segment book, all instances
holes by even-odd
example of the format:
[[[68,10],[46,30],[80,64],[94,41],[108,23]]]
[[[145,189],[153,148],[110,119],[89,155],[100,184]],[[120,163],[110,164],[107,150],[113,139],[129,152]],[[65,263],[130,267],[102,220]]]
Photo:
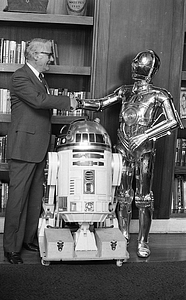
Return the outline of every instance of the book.
[[[180,117],[182,118],[186,118],[186,89],[185,87],[181,87],[180,96]]]
[[[182,182],[182,177],[180,176],[176,177],[178,178],[177,185],[177,205],[178,213],[181,212],[183,199],[183,195]]]
[[[12,40],[9,42],[9,60],[8,58],[9,63],[15,63],[16,61],[16,41]]]
[[[4,40],[3,51],[3,63],[9,63],[9,51],[10,41],[8,40]]]
[[[178,188],[177,190],[178,184],[178,179],[176,176],[174,179],[173,191],[172,196],[172,212],[174,213],[178,212]]]
[[[6,207],[7,202],[8,198],[8,183],[4,183],[2,181],[0,185],[1,185],[0,192],[2,193],[0,194],[1,204],[0,203],[1,209],[5,209]]]
[[[179,138],[177,138],[176,143],[176,147],[175,160],[175,164],[176,166],[180,166],[181,162],[181,139]]]
[[[183,199],[182,204],[183,202],[183,209],[185,213],[186,211],[186,176],[183,176],[182,184],[183,194]]]
[[[26,42],[25,41],[21,41],[21,56],[20,63],[23,64],[25,63],[25,54]]]
[[[2,137],[2,162],[5,163],[7,162],[7,136],[8,135]]]
[[[59,65],[59,59],[58,48],[57,43],[54,43],[55,54],[56,58],[56,64]]]
[[[186,139],[184,138],[182,138],[181,153],[181,166],[186,166]]]
[[[51,40],[51,42],[53,57],[54,61],[53,62],[54,65],[59,65],[59,61],[58,48],[57,43],[53,40]]]
[[[15,62],[19,64],[21,63],[21,43],[17,43],[16,46],[16,57]]]
[[[172,202],[171,209],[173,213],[181,213],[186,212],[186,175],[176,175],[174,179],[173,189],[172,196]]]
[[[11,111],[10,95],[10,91],[7,89],[0,89],[0,113],[10,113]]]
[[[4,45],[4,38],[0,38],[0,63],[3,63],[3,53],[4,49],[3,51]]]

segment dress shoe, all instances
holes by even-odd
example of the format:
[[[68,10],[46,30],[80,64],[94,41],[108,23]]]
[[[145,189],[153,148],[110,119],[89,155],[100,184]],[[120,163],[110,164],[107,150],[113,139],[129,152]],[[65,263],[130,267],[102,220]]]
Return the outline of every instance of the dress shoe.
[[[21,257],[19,252],[5,252],[4,254],[8,261],[12,264],[22,264],[23,262],[22,258]]]
[[[39,247],[36,245],[32,243],[23,243],[23,247],[27,250],[37,252],[39,251]]]

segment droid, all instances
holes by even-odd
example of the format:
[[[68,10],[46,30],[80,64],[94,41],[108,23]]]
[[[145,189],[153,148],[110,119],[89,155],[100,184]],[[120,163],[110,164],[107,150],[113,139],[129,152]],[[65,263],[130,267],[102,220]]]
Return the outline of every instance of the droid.
[[[129,257],[127,250],[127,241],[119,229],[115,211],[116,203],[114,195],[116,186],[120,185],[122,170],[122,156],[118,153],[112,153],[112,147],[110,138],[107,132],[101,125],[98,119],[91,121],[83,119],[72,122],[67,129],[65,125],[61,131],[56,143],[56,152],[48,152],[48,157],[46,171],[46,183],[44,187],[43,210],[39,225],[38,232],[41,261],[43,265],[49,265],[51,261],[80,260],[116,260],[116,265],[121,266]]]

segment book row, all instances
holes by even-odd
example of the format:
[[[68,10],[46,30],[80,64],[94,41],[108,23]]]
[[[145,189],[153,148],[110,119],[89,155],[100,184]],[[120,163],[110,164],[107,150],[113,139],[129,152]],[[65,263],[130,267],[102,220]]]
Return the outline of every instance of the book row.
[[[10,91],[7,89],[0,89],[0,113],[7,114],[7,113],[11,113],[11,112]],[[76,98],[81,99],[85,99],[86,95],[86,92],[69,92],[68,89],[56,88],[50,88],[49,90],[51,95],[65,95],[70,96],[70,94],[73,94]],[[61,110],[53,109],[53,115],[55,116],[59,115],[60,116],[84,116],[84,110],[80,109],[78,109],[72,112]]]
[[[21,41],[20,43],[13,40],[9,40],[2,37],[1,39],[0,37],[0,63],[13,63],[24,64],[25,62],[25,57],[24,55],[25,51],[26,43],[25,41]]]
[[[8,183],[4,183],[0,181],[0,206],[1,210],[5,209],[6,207],[8,196]]]
[[[186,139],[184,138],[177,138],[176,147],[175,164],[177,166],[186,166]]]
[[[10,95],[10,91],[7,89],[0,89],[0,113],[10,113],[11,111]]]
[[[179,175],[174,178],[174,182],[172,198],[172,208],[171,206],[172,213],[182,213],[186,212],[186,175]]]
[[[5,136],[0,136],[0,163],[6,163],[7,161],[7,155],[6,157],[7,149],[7,135]]]
[[[70,96],[71,94],[75,97],[79,99],[85,99],[86,97],[86,92],[82,91],[76,92],[71,92],[66,88],[50,88],[49,90],[51,95],[63,95]],[[56,116],[83,116],[85,115],[85,111],[82,109],[78,109],[74,111],[70,112],[65,110],[61,110],[53,109],[53,115]]]
[[[2,37],[1,39],[0,37],[0,63],[8,63],[13,64],[15,63],[20,64],[24,64],[25,62],[25,54],[26,42],[22,40],[23,41],[18,42],[14,40],[9,40]],[[55,40],[51,40],[53,57],[53,62],[50,62],[55,65],[59,64],[59,60],[58,53],[57,44],[53,41]]]

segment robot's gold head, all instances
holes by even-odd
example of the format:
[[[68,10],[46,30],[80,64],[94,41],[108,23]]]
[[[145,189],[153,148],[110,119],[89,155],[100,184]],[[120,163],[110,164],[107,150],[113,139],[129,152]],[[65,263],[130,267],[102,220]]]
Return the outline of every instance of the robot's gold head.
[[[150,82],[158,70],[160,66],[160,60],[157,54],[152,50],[148,50],[138,53],[132,61],[132,78],[135,80],[144,80],[148,82]]]

